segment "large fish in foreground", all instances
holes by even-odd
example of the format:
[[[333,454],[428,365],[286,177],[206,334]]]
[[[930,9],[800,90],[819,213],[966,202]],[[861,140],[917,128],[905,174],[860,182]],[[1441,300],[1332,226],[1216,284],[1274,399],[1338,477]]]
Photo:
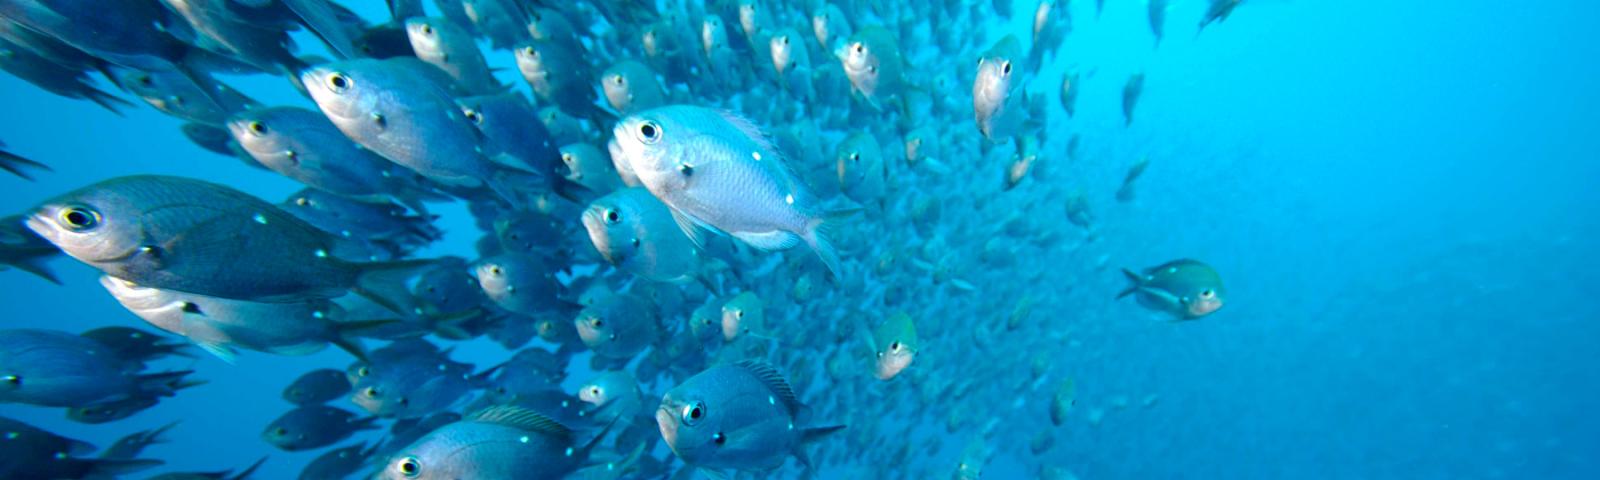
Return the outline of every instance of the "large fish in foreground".
[[[823,222],[833,214],[823,211],[820,201],[789,169],[782,154],[756,126],[735,114],[705,107],[675,105],[645,111],[625,118],[613,129],[617,144],[634,172],[651,193],[671,208],[678,225],[698,244],[705,244],[697,228],[728,234],[761,250],[782,250],[803,242],[811,247],[836,276],[839,271],[839,256],[823,232]]]
[[[353,291],[392,307],[404,294],[383,293],[391,284],[380,277],[407,273],[420,262],[361,263],[342,260],[330,254],[334,246],[333,237],[269,203],[226,186],[180,177],[144,175],[113,178],[69,192],[41,204],[27,220],[28,227],[70,256],[119,279],[147,287],[239,300],[286,303],[338,297]]]
[[[375,479],[495,479],[518,480],[561,479],[585,465],[602,435],[585,444],[579,444],[572,430],[541,414],[516,406],[492,406],[433,431],[391,456]]]
[[[786,380],[768,364],[748,361],[712,367],[690,378],[667,392],[655,414],[663,438],[672,451],[690,467],[713,470],[762,471],[780,467],[790,455],[797,457],[804,464],[811,465],[803,450],[806,444],[845,428],[841,425],[816,427],[809,424],[809,408],[801,404]]]

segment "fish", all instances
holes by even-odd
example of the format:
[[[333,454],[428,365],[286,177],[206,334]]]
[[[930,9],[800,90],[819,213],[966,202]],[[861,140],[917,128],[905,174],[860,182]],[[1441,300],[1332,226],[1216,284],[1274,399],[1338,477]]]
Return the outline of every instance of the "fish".
[[[1130,167],[1114,197],[1120,202],[1126,203],[1132,201],[1134,197],[1134,183],[1142,174],[1149,165],[1149,161],[1148,157],[1142,157]]]
[[[655,310],[639,298],[628,294],[619,294],[601,298],[597,303],[588,306],[578,313],[573,322],[581,339],[595,355],[609,359],[625,360],[633,357],[660,340],[661,325]]]
[[[388,250],[397,257],[441,239],[443,232],[432,223],[434,216],[423,214],[412,214],[406,207],[387,201],[365,201],[345,197],[313,188],[307,188],[290,195],[288,199],[277,205],[284,211],[326,233],[347,240],[367,243]]]
[[[799,32],[791,28],[784,28],[773,33],[768,40],[771,60],[781,86],[802,101],[811,101],[818,96],[814,80],[815,74],[811,64],[809,50]]]
[[[855,132],[846,137],[837,147],[835,155],[835,169],[841,192],[848,198],[860,204],[878,204],[886,193],[888,171],[882,147],[874,135],[866,132]]]
[[[720,324],[723,341],[730,342],[744,336],[749,336],[759,338],[771,338],[771,332],[767,331],[765,303],[759,296],[750,291],[744,291],[723,302],[720,313]]]
[[[1122,110],[1125,120],[1125,126],[1130,126],[1134,119],[1134,110],[1142,93],[1145,80],[1145,75],[1142,71],[1134,74],[1129,77],[1124,86],[1122,96]]]
[[[124,70],[117,73],[117,83],[134,95],[161,112],[179,119],[215,127],[223,127],[230,116],[243,110],[260,106],[258,102],[208,75],[197,75],[179,71],[158,71]]]
[[[498,49],[510,48],[526,38],[528,33],[525,27],[528,23],[522,7],[511,0],[459,0],[463,12],[476,31],[490,39],[491,45]]]
[[[1227,19],[1237,7],[1244,3],[1244,0],[1209,0],[1206,11],[1203,15],[1199,23],[1199,30],[1202,30],[1207,26],[1213,23],[1219,23]]]
[[[358,199],[379,200],[393,198],[426,213],[424,199],[437,200],[445,198],[426,186],[411,172],[355,144],[321,113],[295,107],[273,107],[247,110],[233,115],[227,122],[227,128],[233,139],[254,159],[267,168],[310,187]]]
[[[783,156],[760,129],[736,114],[703,107],[676,105],[644,111],[621,120],[614,129],[615,137],[633,171],[650,192],[670,207],[679,226],[698,245],[706,244],[698,228],[727,234],[759,250],[781,250],[805,242],[836,276],[840,272],[837,252],[828,240],[822,224],[828,219],[848,215],[853,211],[825,211],[806,185],[797,179],[786,164]]]
[[[1025,122],[1030,120],[1028,96],[1024,88],[1028,76],[1023,64],[1013,62],[1019,60],[1022,52],[1020,43],[1014,35],[1006,35],[980,57],[972,90],[974,115],[979,131],[988,139],[996,142],[1009,139],[1021,133]]]
[[[142,175],[114,178],[71,191],[46,202],[34,210],[27,222],[29,228],[74,258],[119,279],[145,287],[239,300],[286,303],[336,297],[352,291],[385,303],[386,282],[377,278],[405,272],[427,262],[354,263],[330,256],[333,240],[325,233],[266,202],[223,185],[180,177]]]
[[[521,407],[501,405],[485,408],[427,434],[389,457],[375,478],[388,479],[434,479],[489,478],[531,480],[544,479],[557,480],[589,463],[591,453],[603,435],[581,445],[572,430],[543,415]]]
[[[600,77],[601,88],[609,105],[619,113],[624,115],[661,106],[667,103],[667,94],[649,66],[639,61],[628,59],[617,62],[603,72]]]
[[[777,468],[791,455],[805,464],[811,464],[804,450],[806,446],[843,429],[843,425],[819,425],[810,422],[810,408],[801,403],[788,383],[772,366],[761,362],[744,361],[710,367],[666,391],[655,414],[662,437],[673,453],[690,467],[703,470],[765,471]]]
[[[910,315],[902,311],[894,313],[872,330],[871,336],[875,354],[874,365],[874,376],[880,380],[890,380],[898,375],[911,365],[920,349],[915,323]]]
[[[1179,320],[1193,320],[1209,315],[1222,308],[1227,294],[1219,274],[1210,266],[1193,259],[1179,259],[1146,269],[1138,273],[1128,269],[1122,271],[1130,282],[1130,286],[1118,294],[1118,298],[1134,295],[1140,305],[1155,311],[1167,313]]]
[[[126,458],[88,458],[79,456],[92,452],[96,448],[88,443],[56,434],[8,417],[0,416],[0,431],[6,432],[7,441],[0,443],[0,457],[8,460],[0,463],[0,478],[94,478],[132,473],[159,466],[165,462],[157,460]]]
[[[524,315],[537,316],[565,313],[569,307],[561,298],[565,296],[564,290],[556,278],[556,270],[537,256],[515,253],[507,253],[478,260],[472,270],[478,285],[486,296],[501,308]]]
[[[588,191],[603,195],[621,188],[624,184],[608,154],[603,152],[592,144],[584,142],[563,145],[560,149],[560,159],[565,168],[565,178],[570,182],[581,186]]]
[[[352,386],[344,372],[333,369],[323,368],[309,371],[296,378],[282,391],[282,398],[290,403],[301,406],[321,404],[349,395]]]
[[[507,89],[495,79],[485,59],[469,33],[444,18],[413,17],[405,20],[406,33],[416,57],[446,72],[456,83],[470,93],[481,95],[489,95],[499,93]]]
[[[331,445],[343,440],[360,431],[379,428],[374,423],[378,417],[358,417],[349,411],[323,405],[306,405],[290,410],[269,423],[262,432],[262,438],[268,443],[284,451],[293,452],[315,449]]]
[[[853,91],[875,108],[880,108],[884,100],[896,96],[906,85],[904,61],[895,36],[883,27],[875,25],[864,27],[853,34],[832,52],[840,60]]]
[[[594,247],[606,262],[622,270],[652,281],[682,283],[696,280],[702,269],[701,253],[674,223],[671,210],[642,187],[631,187],[617,190],[590,203],[583,213],[581,220]]]
[[[51,93],[66,98],[88,100],[120,116],[122,109],[133,107],[131,103],[97,87],[83,70],[76,70],[60,64],[12,42],[0,35],[0,70]],[[0,23],[11,23],[0,19]]]
[[[556,181],[559,153],[556,138],[539,118],[538,113],[522,94],[514,92],[506,92],[501,94],[457,98],[456,102],[461,107],[463,115],[483,137],[485,150],[493,153],[489,158],[502,165],[532,173],[544,179],[539,185],[542,189],[555,190],[563,186]]]
[[[1060,427],[1066,423],[1071,409],[1076,404],[1076,391],[1075,382],[1069,378],[1062,381],[1052,395],[1048,410],[1050,419],[1053,425]]]
[[[160,400],[160,396],[153,394],[142,394],[122,399],[80,407],[70,407],[66,409],[66,418],[72,421],[85,424],[104,424],[125,419],[156,406]],[[174,391],[182,388],[186,388],[191,385],[174,386]]]
[[[61,249],[26,227],[24,218],[21,214],[0,218],[0,271],[9,268],[15,268],[32,274],[52,283],[60,285],[61,281],[49,267],[48,261],[62,254]]]
[[[178,425],[177,421],[156,428],[134,432],[120,438],[111,445],[100,452],[98,457],[102,459],[114,460],[121,459],[135,459],[149,446],[170,441],[162,436]]]
[[[820,4],[812,13],[810,18],[813,34],[823,52],[834,52],[840,44],[853,35],[853,29],[850,17],[845,14],[840,7],[832,2]]]
[[[1075,114],[1076,104],[1076,100],[1081,89],[1080,80],[1080,73],[1075,70],[1069,70],[1063,77],[1060,94],[1060,101],[1065,112],[1071,117]]]
[[[483,154],[479,135],[454,101],[454,96],[438,79],[443,73],[433,66],[406,59],[356,59],[319,65],[303,71],[301,78],[319,109],[348,137],[367,149],[439,183],[466,188],[489,187],[506,199],[517,198],[496,174],[498,170]]]
[[[583,59],[581,53],[557,43],[533,41],[522,45],[515,49],[515,61],[518,69],[540,103],[557,107],[565,113],[575,117],[589,119],[597,125],[608,125],[616,118],[595,105],[597,97],[594,86],[598,77],[594,72],[594,67]]]
[[[369,459],[373,456],[378,445],[369,446],[365,442],[329,450],[306,463],[298,477],[301,480],[319,480],[347,478],[363,468]]]
[[[597,421],[606,423],[619,419],[630,419],[644,410],[643,395],[636,379],[625,371],[607,371],[600,373],[592,379],[579,386],[577,394],[581,401],[590,405],[589,410]]]
[[[51,407],[83,407],[145,395],[169,395],[191,371],[171,371],[149,374],[136,373],[141,365],[118,358],[111,350],[95,340],[60,331],[32,329],[0,330],[0,403],[19,403]]]
[[[473,374],[471,365],[453,361],[444,352],[407,350],[414,348],[398,342],[372,353],[370,362],[358,363],[366,374],[354,379],[351,400],[371,415],[387,418],[413,418],[422,417],[460,403],[469,391],[484,382],[484,378]]]
[[[1163,29],[1165,21],[1166,12],[1169,7],[1168,0],[1150,0],[1147,5],[1148,19],[1149,25],[1155,40],[1155,45],[1159,46],[1163,36]]]
[[[189,356],[183,349],[184,344],[179,342],[169,342],[167,337],[133,327],[109,326],[81,332],[80,336],[94,340],[109,349],[116,357],[128,362],[143,364],[172,356]]]
[[[1032,27],[1032,42],[1028,52],[1028,72],[1039,72],[1043,70],[1046,56],[1054,56],[1064,39],[1072,30],[1069,1],[1063,1],[1058,9],[1055,0],[1041,0],[1035,10]]]
[[[365,354],[354,335],[364,329],[383,325],[393,320],[355,321],[345,322],[343,311],[337,304],[325,299],[313,299],[298,303],[265,303],[229,299],[147,287],[103,274],[99,282],[121,305],[153,326],[185,338],[200,348],[229,363],[235,362],[239,348],[281,355],[307,355],[320,351],[331,343],[358,357]]]
[[[1034,136],[1021,138],[1019,150],[1014,154],[1010,163],[1007,167],[1004,179],[1004,190],[1009,191],[1017,186],[1033,172],[1033,168],[1039,159],[1039,141]]]

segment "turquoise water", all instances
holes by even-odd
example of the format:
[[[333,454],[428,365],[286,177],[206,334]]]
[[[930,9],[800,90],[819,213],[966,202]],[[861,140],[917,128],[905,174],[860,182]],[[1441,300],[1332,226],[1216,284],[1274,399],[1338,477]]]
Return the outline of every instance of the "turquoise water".
[[[992,422],[985,478],[1033,478],[1039,464],[1061,465],[1081,478],[1593,478],[1599,474],[1600,418],[1595,415],[1600,310],[1586,289],[1600,260],[1600,160],[1600,39],[1592,29],[1600,8],[1589,2],[1374,2],[1246,1],[1232,19],[1192,34],[1204,2],[1175,0],[1161,47],[1152,49],[1143,2],[1111,2],[1097,19],[1090,1],[1073,2],[1074,28],[1055,63],[1037,76],[1050,110],[1049,137],[1037,175],[1009,193],[996,189],[1004,163],[974,155],[947,159],[989,176],[922,177],[911,187],[942,202],[951,240],[997,226],[1001,219],[973,217],[971,193],[1068,234],[1003,266],[980,261],[972,248],[948,247],[980,287],[972,294],[941,288],[916,310],[927,356],[911,367],[913,377],[841,388],[825,374],[796,382],[808,402],[843,405],[820,412],[885,437],[882,442],[845,433],[822,442],[821,478],[865,478],[874,471],[947,478],[965,448]],[[10,76],[0,76],[0,137],[11,151],[51,165],[35,182],[0,176],[0,211],[18,214],[59,193],[120,175],[159,173],[209,179],[276,202],[302,187],[284,178],[202,150],[181,137],[178,121],[141,104],[117,116],[90,103],[56,97]],[[239,468],[268,455],[256,478],[292,478],[317,452],[278,452],[258,437],[266,423],[289,408],[277,394],[304,370],[348,365],[349,354],[331,349],[301,358],[246,352],[233,366],[207,356],[169,363],[208,381],[129,419],[103,425],[73,424],[59,410],[4,403],[1,414],[104,447],[125,434],[181,420],[168,442],[146,452],[167,465],[132,477],[164,471]],[[5,327],[80,331],[105,325],[146,326],[98,287],[99,272],[69,259],[57,259],[60,287],[15,270],[0,273]],[[1125,285],[1119,267],[1143,267],[1182,257],[1202,259],[1222,273],[1231,294],[1227,308],[1198,321],[1175,323],[1114,296]],[[418,254],[471,256],[479,234],[461,202],[435,205],[446,238]],[[1030,330],[976,345],[969,330],[1009,314],[999,308],[1025,296],[1041,299]],[[260,75],[223,78],[267,105],[315,106],[280,78]],[[1090,195],[1099,239],[1090,243],[1064,218],[1063,195],[1079,187]],[[1044,409],[1056,380],[1074,378],[1078,401],[1068,425],[1051,427]],[[1054,99],[1061,72],[1070,66],[1088,71],[1075,116],[1068,120]],[[921,394],[910,384],[952,378],[982,385],[968,395],[889,405]],[[1123,78],[1138,70],[1148,75],[1136,123],[1124,128],[1119,101]],[[453,357],[486,368],[506,357],[506,350],[481,339],[454,343]],[[1009,32],[1026,37],[1031,2],[1018,2],[1016,16],[967,29],[992,41]],[[1131,204],[1111,199],[1126,168],[1141,156],[1152,160]],[[1004,371],[1025,379],[1036,356],[1050,364],[1040,388],[977,372]],[[503,81],[526,93],[507,51],[488,52]],[[818,315],[800,330],[826,334],[850,317]],[[852,228],[878,233],[910,226],[859,216]],[[1034,456],[1026,446],[1043,429],[1056,438],[1053,450]],[[899,441],[912,443],[908,467],[885,461]],[[387,19],[378,2],[349,2],[370,21]],[[589,377],[588,361],[574,361],[568,392]],[[1063,154],[1070,133],[1083,136],[1077,161]],[[814,359],[820,372],[824,351],[800,350],[777,355]],[[971,127],[970,114],[920,120]],[[950,433],[943,426],[952,414],[976,420]],[[649,405],[670,386],[670,380],[645,388]],[[787,479],[801,470],[792,462],[775,476]],[[949,92],[967,106],[968,84]],[[849,303],[851,291],[821,301]],[[803,246],[787,255],[811,261]],[[313,52],[315,39],[296,35]]]

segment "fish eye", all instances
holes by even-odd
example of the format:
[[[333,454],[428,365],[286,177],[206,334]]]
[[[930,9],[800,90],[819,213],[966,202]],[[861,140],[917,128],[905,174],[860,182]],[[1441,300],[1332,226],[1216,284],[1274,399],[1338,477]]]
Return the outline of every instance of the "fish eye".
[[[700,402],[695,402],[685,406],[681,415],[683,423],[688,426],[692,426],[705,417],[707,411],[705,405]]]
[[[889,347],[890,351],[894,352],[898,352],[901,348],[901,344],[900,343],[896,341],[897,342],[892,342]]]
[[[423,34],[431,35],[434,33],[434,29],[429,24],[423,24],[420,29]]]
[[[617,224],[620,220],[620,215],[616,210],[608,209],[604,212],[604,216],[606,223],[611,224]]]
[[[536,49],[532,46],[526,46],[521,49],[521,53],[530,57],[536,55]]]
[[[853,162],[859,162],[860,156],[859,152],[854,152],[850,154],[849,159]]]
[[[364,377],[370,374],[370,369],[366,366],[362,366],[357,369],[356,374],[360,377]]]
[[[102,219],[99,213],[86,207],[78,206],[63,208],[58,213],[58,221],[69,230],[75,232],[81,232],[90,230],[96,228]]]
[[[288,430],[282,427],[277,428],[273,431],[275,435],[280,437],[288,435]]]
[[[662,132],[660,126],[656,123],[652,121],[647,121],[639,126],[638,131],[640,140],[648,144],[654,144],[660,140]]]
[[[789,45],[789,39],[787,36],[783,36],[779,38],[780,42],[784,45]]]
[[[740,310],[736,310],[734,313],[735,318],[738,319],[742,319],[744,316],[744,311]]]
[[[369,398],[376,398],[380,396],[380,392],[374,387],[369,387],[363,390],[364,395]]]
[[[635,237],[636,238],[632,238],[630,242],[633,247],[639,247],[641,242],[639,238]]]
[[[307,206],[310,202],[304,197],[299,197],[294,200],[294,203],[299,206]]]
[[[623,85],[624,83],[624,79],[622,75],[618,74],[618,75],[613,76],[613,83],[617,84],[618,85]]]
[[[855,42],[852,47],[853,51],[857,54],[864,54],[865,50],[863,43],[859,42]]]
[[[328,77],[327,82],[328,86],[336,93],[342,93],[348,90],[348,89],[353,83],[351,79],[342,73],[334,73]]]
[[[419,460],[414,457],[408,457],[401,459],[397,466],[400,472],[407,477],[417,477],[421,472],[421,465]]]
[[[689,177],[693,175],[694,171],[694,167],[692,165],[685,163],[679,165],[679,170],[681,174],[685,177]]]
[[[1201,298],[1208,299],[1214,297],[1215,293],[1213,290],[1208,289],[1201,292],[1200,295]]]
[[[1002,75],[1008,75],[1011,71],[1011,64],[1008,60],[1002,64]]]
[[[4,375],[6,376],[0,377],[0,381],[2,381],[6,384],[12,387],[20,387],[22,384],[22,377],[18,375]]]
[[[726,440],[725,435],[720,432],[713,434],[713,441],[716,445],[720,446],[725,444]]]
[[[268,130],[266,126],[262,123],[258,121],[251,121],[247,126],[250,131],[257,135],[262,135],[266,134]]]
[[[475,110],[471,109],[465,109],[463,112],[464,116],[471,122],[476,125],[481,125],[483,119],[481,114]]]
[[[488,269],[492,275],[498,276],[503,273],[501,267],[497,266],[492,266]]]
[[[590,393],[591,395],[596,397],[600,396],[602,392],[601,391],[598,387],[591,387],[590,389]]]

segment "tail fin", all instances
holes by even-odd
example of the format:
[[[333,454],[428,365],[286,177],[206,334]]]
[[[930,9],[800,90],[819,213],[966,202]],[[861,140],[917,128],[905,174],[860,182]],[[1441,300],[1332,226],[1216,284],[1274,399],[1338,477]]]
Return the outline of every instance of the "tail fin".
[[[842,278],[840,260],[837,250],[826,237],[827,231],[827,222],[850,216],[860,212],[861,208],[849,208],[831,211],[820,217],[809,222],[806,230],[801,237],[819,257],[827,267],[834,278]]]
[[[184,377],[195,372],[191,370],[181,370],[160,373],[139,375],[135,378],[138,389],[143,392],[164,396],[170,396],[177,390],[198,384],[185,381]]]
[[[406,287],[406,282],[421,268],[432,265],[436,260],[429,259],[359,263],[354,266],[360,270],[356,284],[351,288],[352,292],[367,298],[388,310],[406,316],[413,311],[411,296]]]
[[[1142,287],[1143,277],[1132,271],[1125,268],[1121,270],[1131,283],[1127,288],[1118,294],[1116,298],[1120,299],[1136,292]]]
[[[846,425],[833,425],[823,427],[807,428],[802,431],[801,437],[801,441],[796,445],[794,453],[797,459],[805,468],[805,473],[802,478],[812,478],[814,471],[814,466],[805,451],[806,446],[822,438],[846,428]]]
[[[57,285],[62,285],[62,283],[56,275],[45,265],[45,261],[50,257],[24,258],[14,262],[4,264],[31,273]]]
[[[115,114],[119,116],[124,115],[120,108],[133,108],[134,104],[113,95],[97,88],[89,87],[84,93],[88,99]]]
[[[34,178],[21,168],[28,167],[46,171],[52,171],[52,169],[45,164],[31,160],[0,149],[0,168],[26,180],[34,180]]]

